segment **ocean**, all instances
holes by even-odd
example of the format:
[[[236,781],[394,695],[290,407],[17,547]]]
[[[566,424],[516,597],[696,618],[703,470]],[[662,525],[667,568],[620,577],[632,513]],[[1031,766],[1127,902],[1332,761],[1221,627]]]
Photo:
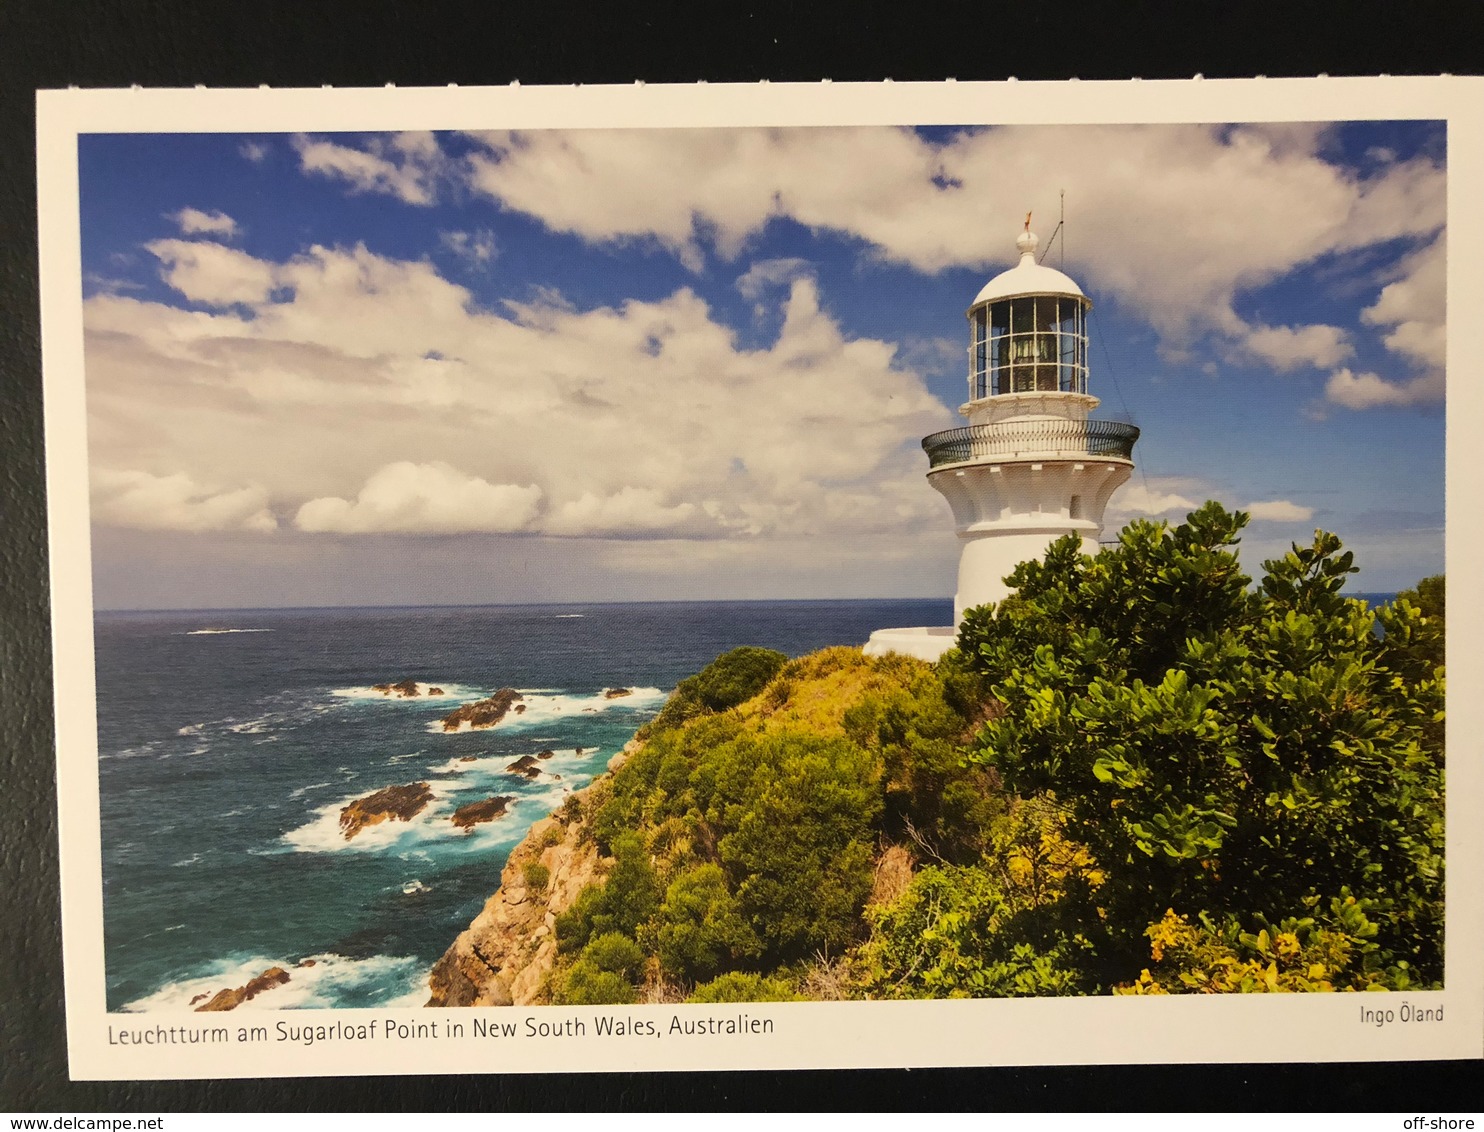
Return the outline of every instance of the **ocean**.
[[[201,996],[240,986],[274,965],[290,970],[290,981],[244,1004],[248,1008],[414,1006],[427,1000],[427,971],[497,887],[507,854],[535,822],[598,774],[680,681],[731,647],[760,644],[796,656],[829,645],[862,643],[875,628],[950,623],[953,604],[946,599],[98,613],[95,623],[107,1001],[110,1011],[185,1008]],[[370,825],[348,841],[338,827],[341,807],[384,787],[427,781],[434,799],[411,820]],[[438,720],[453,708],[507,686],[521,690],[526,710],[486,730],[445,733]],[[496,795],[514,797],[506,815],[463,832],[448,820],[456,807]],[[388,698],[370,686],[407,680],[444,690],[442,697]],[[545,751],[536,780],[506,772],[509,762]]]

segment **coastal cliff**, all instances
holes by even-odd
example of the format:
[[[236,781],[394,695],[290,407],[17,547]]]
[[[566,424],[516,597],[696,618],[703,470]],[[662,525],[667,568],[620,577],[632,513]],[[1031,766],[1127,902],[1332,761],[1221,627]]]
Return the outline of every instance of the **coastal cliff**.
[[[632,743],[609,763],[609,771],[572,797],[580,800],[536,822],[511,853],[502,871],[500,887],[434,966],[429,977],[431,995],[426,1005],[432,1007],[528,1005],[547,1001],[547,980],[557,960],[556,916],[572,907],[580,892],[603,876],[606,864],[580,816],[582,798],[595,790],[621,766],[636,745]]]

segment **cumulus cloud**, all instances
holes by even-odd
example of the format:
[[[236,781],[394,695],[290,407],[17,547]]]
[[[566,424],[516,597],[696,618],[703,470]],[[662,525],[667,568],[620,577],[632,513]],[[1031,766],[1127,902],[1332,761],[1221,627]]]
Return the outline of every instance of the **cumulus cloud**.
[[[249,259],[238,265],[254,286],[203,283],[184,250],[161,243],[158,251],[191,297],[241,301],[214,311],[188,310],[117,294],[99,294],[85,303],[91,446],[100,464],[128,467],[168,458],[198,478],[262,484],[304,531],[434,533],[487,530],[608,539],[814,537],[942,527],[941,501],[924,481],[917,438],[955,422],[888,342],[849,337],[821,307],[817,282],[798,277],[770,299],[781,318],[774,341],[745,349],[702,299],[685,287],[655,300],[580,309],[554,292],[489,311],[427,261],[400,261],[355,248],[314,247],[283,262]]]
[[[1350,368],[1344,368],[1330,375],[1325,387],[1325,394],[1328,401],[1347,409],[1361,410],[1384,406],[1404,406],[1441,401],[1445,394],[1445,381],[1441,370],[1434,371],[1406,381],[1389,381],[1372,372],[1355,373]]]
[[[534,516],[543,492],[536,485],[492,484],[479,477],[467,475],[444,463],[417,464],[402,460],[379,469],[366,482],[354,500],[332,497],[315,498],[300,506],[294,524],[302,531],[353,534],[380,532],[444,534],[480,532],[507,533],[524,528]]]
[[[237,222],[231,217],[220,211],[207,212],[191,207],[187,207],[167,217],[176,223],[184,235],[218,235],[230,238],[238,232]]]
[[[1339,327],[1318,324],[1294,327],[1256,326],[1248,332],[1242,344],[1248,352],[1266,362],[1281,373],[1304,365],[1327,368],[1337,365],[1354,354],[1347,332]]]
[[[165,239],[151,242],[145,246],[163,264],[162,276],[169,285],[190,300],[215,306],[259,303],[265,301],[276,284],[273,266],[238,250],[214,242]]]
[[[151,530],[209,531],[241,530],[269,533],[277,528],[277,521],[267,507],[267,494],[261,487],[251,486],[224,490],[198,484],[185,473],[156,475],[143,471],[95,467],[92,473],[92,511],[94,521],[109,525]]]
[[[445,163],[441,150],[433,134],[424,131],[401,133],[367,139],[361,147],[300,135],[292,140],[304,172],[346,182],[353,192],[388,194],[410,205],[426,206],[435,203],[437,182]]]
[[[1287,500],[1253,501],[1240,509],[1249,513],[1254,521],[1292,522],[1306,521],[1312,518],[1314,513],[1313,508],[1297,504]]]
[[[1124,518],[1146,516],[1184,515],[1198,508],[1200,503],[1175,490],[1179,483],[1169,485],[1168,489],[1161,489],[1160,481],[1154,477],[1155,486],[1151,487],[1142,482],[1130,482],[1117,490],[1107,506],[1106,513],[1109,518]]]
[[[659,492],[653,489],[627,486],[617,492],[601,498],[590,491],[562,505],[542,524],[545,533],[568,536],[582,536],[660,532],[675,532],[685,528],[698,511],[697,505],[687,502],[667,506]]]
[[[248,141],[241,144],[239,152],[243,158],[254,164],[261,164],[268,156],[270,152],[269,146],[262,143]]]
[[[789,284],[796,278],[811,274],[811,266],[807,260],[795,256],[756,261],[749,269],[735,281],[736,288],[746,299],[755,300],[761,296],[766,288]]]
[[[1396,278],[1384,287],[1375,303],[1362,312],[1362,320],[1369,325],[1385,328],[1385,345],[1422,365],[1441,368],[1445,363],[1446,260],[1444,243],[1441,237],[1403,260],[1396,273]]]
[[[1366,179],[1327,162],[1319,127],[1111,126],[1021,127],[963,132],[937,143],[910,131],[877,128],[507,132],[475,135],[481,147],[464,164],[473,190],[590,242],[650,241],[691,262],[708,249],[730,261],[775,217],[861,239],[876,256],[930,273],[951,266],[993,267],[1013,260],[1010,242],[1027,208],[1054,216],[1057,188],[1065,188],[1071,209],[1070,237],[1097,235],[1073,246],[1079,273],[1097,291],[1131,305],[1173,342],[1211,329],[1240,338],[1248,331],[1232,308],[1236,293],[1271,281],[1321,256],[1397,238],[1427,236],[1441,228],[1445,211],[1443,170],[1425,158],[1394,164]]]

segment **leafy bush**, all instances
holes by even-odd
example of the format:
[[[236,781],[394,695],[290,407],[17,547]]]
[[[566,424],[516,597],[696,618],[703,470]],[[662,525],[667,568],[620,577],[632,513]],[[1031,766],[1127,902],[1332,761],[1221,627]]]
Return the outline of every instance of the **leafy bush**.
[[[686,1000],[693,1003],[721,1004],[778,1001],[794,1001],[801,998],[786,980],[754,973],[738,972],[728,972],[699,987]]]
[[[550,873],[548,867],[536,860],[526,861],[523,867],[523,878],[526,886],[539,892],[545,892],[550,879]]]
[[[664,902],[648,931],[663,969],[672,976],[698,982],[759,954],[763,948],[755,932],[742,915],[735,897],[729,892],[722,869],[714,863],[697,865],[679,874],[668,886]]]
[[[681,681],[660,714],[642,729],[640,735],[644,737],[678,726],[704,712],[723,712],[739,705],[757,695],[788,661],[786,654],[764,648],[745,646],[726,652],[695,675]]]
[[[556,929],[560,951],[571,952],[583,949],[592,938],[616,931],[632,938],[639,926],[651,917],[660,903],[661,889],[640,835],[630,832],[617,837],[614,846],[615,863],[603,882],[585,888],[571,908],[556,918]]]
[[[1407,956],[1423,981],[1440,980],[1443,850],[1442,672],[1418,663],[1417,642],[1426,620],[1408,601],[1377,613],[1338,592],[1354,567],[1335,536],[1317,532],[1313,543],[1267,563],[1259,592],[1250,592],[1232,549],[1247,518],[1211,503],[1172,531],[1161,523],[1135,522],[1121,534],[1119,546],[1093,558],[1081,555],[1074,537],[1054,543],[1043,562],[1022,564],[1008,579],[1018,592],[997,606],[969,611],[959,639],[969,661],[989,682],[1004,711],[986,724],[974,760],[993,767],[1016,794],[1053,796],[1068,814],[1066,833],[1117,878],[1098,894],[1106,914],[1103,974],[1109,982],[1134,977],[1144,960],[1146,928],[1171,908],[1249,924],[1264,916],[1298,915],[1326,894],[1350,891],[1375,918],[1378,957]],[[1088,937],[1101,927],[1084,918]]]

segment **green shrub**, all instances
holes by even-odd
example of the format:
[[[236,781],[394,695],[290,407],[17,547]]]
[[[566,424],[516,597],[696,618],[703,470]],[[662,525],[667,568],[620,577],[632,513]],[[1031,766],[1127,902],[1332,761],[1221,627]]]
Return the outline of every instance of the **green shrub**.
[[[723,870],[712,862],[686,869],[671,882],[649,934],[664,970],[674,977],[691,981],[701,981],[744,960],[757,956],[763,948],[755,932],[743,917],[734,896],[728,891]]]
[[[801,998],[787,981],[754,973],[728,972],[697,988],[686,1000],[691,1003],[722,1004],[785,1001],[795,1001]]]
[[[639,730],[640,738],[646,738],[676,727],[705,712],[723,712],[739,705],[757,695],[789,660],[784,654],[769,649],[745,646],[726,652],[695,675],[681,681],[659,715]]]
[[[553,988],[553,1001],[559,1005],[586,1005],[633,1004],[637,996],[635,986],[621,975],[599,969],[590,962],[580,959],[555,978]]]
[[[1313,542],[1265,564],[1260,589],[1252,593],[1232,549],[1248,517],[1208,503],[1173,530],[1162,523],[1136,521],[1122,532],[1118,546],[1088,558],[1072,536],[1053,543],[1043,562],[1022,563],[1009,579],[1017,594],[967,614],[959,639],[971,666],[989,681],[1004,710],[986,724],[975,760],[996,769],[1012,792],[1055,797],[1068,816],[1066,830],[1110,875],[1097,900],[1106,917],[1083,910],[1080,931],[1108,931],[1102,982],[1128,982],[1147,964],[1146,930],[1167,911],[1245,925],[1304,915],[1314,902],[1350,891],[1374,924],[1379,966],[1405,959],[1425,984],[1442,979],[1443,671],[1419,659],[1427,618],[1407,600],[1377,612],[1339,593],[1354,564],[1333,535],[1317,531]]]
[[[550,879],[550,873],[548,867],[536,860],[530,860],[525,863],[522,871],[525,884],[527,888],[540,892],[545,892]]]
[[[604,881],[584,888],[571,908],[556,918],[556,929],[560,950],[568,953],[582,949],[595,936],[616,932],[632,937],[639,926],[652,916],[660,904],[661,889],[641,837],[637,833],[629,832],[616,837],[614,845],[614,864]]]

